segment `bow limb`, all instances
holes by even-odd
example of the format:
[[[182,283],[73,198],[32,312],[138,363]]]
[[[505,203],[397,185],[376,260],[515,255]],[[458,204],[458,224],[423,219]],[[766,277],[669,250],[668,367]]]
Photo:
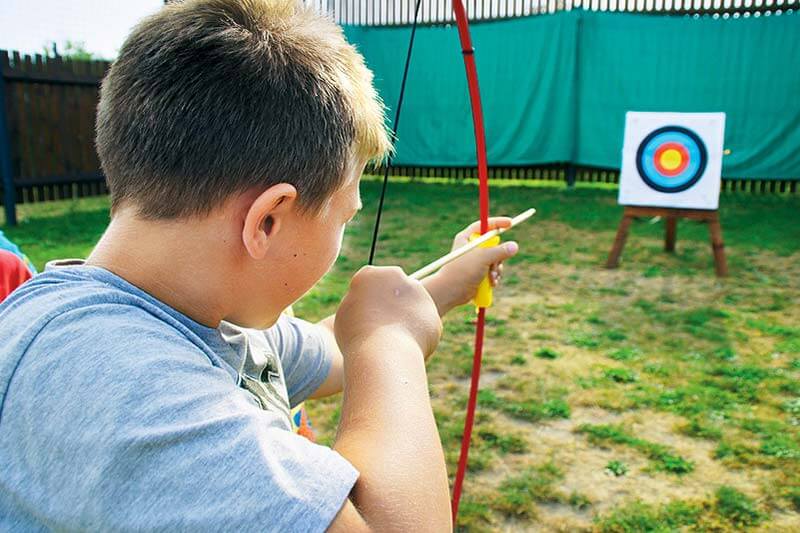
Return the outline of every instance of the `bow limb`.
[[[466,10],[461,0],[453,0],[452,4],[457,26],[467,78],[473,121],[479,184],[480,228],[482,234],[488,231],[489,204],[488,171],[483,115],[475,59]],[[470,389],[459,461],[453,486],[452,509],[453,523],[455,527],[467,461],[476,406],[483,347],[486,308],[479,305],[476,325],[473,364]]]

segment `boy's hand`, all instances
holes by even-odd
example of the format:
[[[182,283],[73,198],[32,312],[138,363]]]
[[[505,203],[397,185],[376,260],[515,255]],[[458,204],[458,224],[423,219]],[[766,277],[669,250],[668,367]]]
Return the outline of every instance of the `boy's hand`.
[[[488,272],[492,286],[496,286],[502,277],[503,261],[515,255],[519,248],[517,242],[509,241],[495,247],[487,248],[477,248],[446,265],[437,273],[422,281],[436,303],[441,316],[454,307],[468,303],[475,295],[481,282]],[[457,234],[454,239],[452,250],[467,243],[471,235],[480,231],[480,222],[476,221]],[[491,217],[489,221],[489,229],[510,227],[511,217]]]
[[[335,318],[334,331],[337,342],[345,358],[350,354],[359,352],[361,347],[374,341],[384,345],[394,342],[414,341],[426,358],[435,350],[441,336],[442,326],[435,303],[421,283],[410,278],[398,267],[366,267],[361,269],[353,278],[348,292],[342,301]]]

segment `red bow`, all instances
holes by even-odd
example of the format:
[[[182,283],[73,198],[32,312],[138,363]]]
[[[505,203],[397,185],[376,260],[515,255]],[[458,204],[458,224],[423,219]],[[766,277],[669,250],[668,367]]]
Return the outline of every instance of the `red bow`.
[[[461,0],[453,0],[453,10],[456,20],[467,77],[474,127],[479,185],[480,234],[488,232],[489,205],[488,170],[482,108],[474,54],[466,11]],[[475,412],[482,356],[485,324],[485,307],[479,307],[477,316],[471,384],[459,460],[453,487],[452,500],[452,508],[453,524],[456,522],[463,482],[466,469]],[[412,28],[393,126],[393,138],[396,138],[397,130],[408,73],[421,1],[417,0]],[[391,160],[385,164],[382,190],[377,213],[369,259],[369,265],[373,262],[388,179]]]
[[[453,0],[452,5],[457,24],[468,84],[474,128],[479,185],[480,233],[488,232],[489,203],[488,170],[483,115],[476,66],[466,10],[461,0]],[[456,523],[463,481],[466,469],[472,429],[473,428],[482,357],[485,323],[485,308],[479,307],[477,317],[471,383],[459,460],[453,487],[452,500],[452,509],[453,523]]]

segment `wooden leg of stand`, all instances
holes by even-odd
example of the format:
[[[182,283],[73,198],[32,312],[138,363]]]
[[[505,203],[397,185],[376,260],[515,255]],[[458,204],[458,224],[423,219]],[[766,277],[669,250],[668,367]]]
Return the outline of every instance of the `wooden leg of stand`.
[[[723,277],[727,276],[728,272],[727,264],[724,249],[724,245],[722,236],[721,227],[719,220],[718,213],[715,212],[709,221],[709,227],[711,242],[715,264],[715,270],[718,277]]]
[[[626,210],[617,231],[614,243],[611,250],[606,263],[606,268],[613,269],[618,267],[620,258],[628,233],[633,217],[629,215]]]
[[[677,218],[673,216],[667,216],[666,221],[665,246],[665,251],[670,252],[674,252],[675,248],[677,225]]]

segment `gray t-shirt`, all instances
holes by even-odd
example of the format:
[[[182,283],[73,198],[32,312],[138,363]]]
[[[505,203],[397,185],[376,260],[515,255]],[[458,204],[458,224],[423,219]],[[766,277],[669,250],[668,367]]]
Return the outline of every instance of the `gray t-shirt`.
[[[317,328],[301,320],[285,317],[267,331],[247,330],[223,323],[218,329],[202,326],[108,271],[90,265],[50,269],[22,286],[0,305],[0,530],[207,531],[324,531],[344,503],[359,473],[332,449],[317,445],[290,432],[289,408],[303,400],[323,382],[331,365]]]

